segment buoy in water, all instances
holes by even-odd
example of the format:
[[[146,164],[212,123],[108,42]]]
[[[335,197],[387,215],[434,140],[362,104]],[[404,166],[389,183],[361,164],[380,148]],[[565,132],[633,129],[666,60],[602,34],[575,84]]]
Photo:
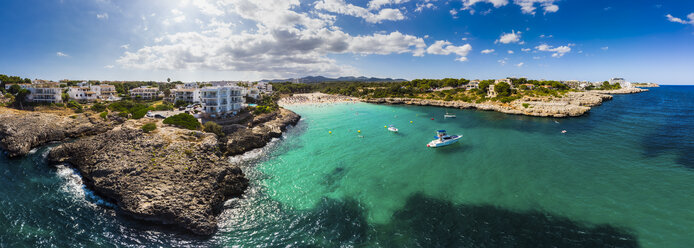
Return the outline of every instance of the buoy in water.
[[[410,123],[413,123],[413,121],[410,121]]]
[[[358,129],[358,133],[361,133],[360,129],[359,131]]]
[[[332,131],[329,131],[329,134],[332,134]]]
[[[431,120],[434,120],[434,118],[431,118]]]
[[[384,126],[384,128],[387,128],[387,126]]]
[[[566,130],[562,130],[561,133],[564,134],[568,132]]]

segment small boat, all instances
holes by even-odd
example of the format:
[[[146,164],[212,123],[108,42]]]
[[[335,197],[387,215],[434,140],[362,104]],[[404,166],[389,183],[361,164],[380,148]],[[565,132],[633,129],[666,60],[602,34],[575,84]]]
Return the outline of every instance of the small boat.
[[[444,118],[456,118],[456,115],[451,113],[446,112],[446,115],[445,113]]]
[[[566,130],[562,130],[561,133],[564,134],[568,132]]]
[[[435,148],[450,145],[456,143],[461,137],[462,139],[462,135],[447,135],[446,131],[444,130],[438,130],[436,133],[435,140],[433,140],[427,144],[427,147]]]
[[[388,128],[389,131],[394,132],[398,132],[399,130],[395,127],[392,125],[391,124]]]

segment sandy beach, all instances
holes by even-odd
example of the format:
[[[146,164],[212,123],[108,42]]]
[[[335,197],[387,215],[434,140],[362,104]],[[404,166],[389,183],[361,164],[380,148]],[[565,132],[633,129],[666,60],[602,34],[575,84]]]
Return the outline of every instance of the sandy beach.
[[[346,96],[336,95],[332,95],[321,93],[306,93],[302,94],[295,94],[288,97],[284,97],[278,101],[278,104],[282,106],[293,105],[314,105],[321,104],[344,103],[353,103],[361,101],[358,98]]]

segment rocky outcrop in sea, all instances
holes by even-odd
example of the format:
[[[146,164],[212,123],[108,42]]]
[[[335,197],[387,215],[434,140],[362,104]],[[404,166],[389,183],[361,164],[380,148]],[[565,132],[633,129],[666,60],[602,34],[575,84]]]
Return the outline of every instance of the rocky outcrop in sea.
[[[293,112],[282,108],[279,111],[268,114],[257,116],[243,125],[237,125],[233,132],[229,133],[225,147],[225,154],[230,156],[242,154],[251,150],[263,147],[274,138],[278,138],[287,127],[295,125],[300,120],[300,116]]]
[[[602,104],[602,102],[613,98],[610,94],[626,94],[643,92],[648,90],[636,88],[604,91],[569,92],[562,97],[553,98],[543,97],[524,97],[509,103],[493,102],[487,102],[479,103],[459,101],[449,101],[414,98],[374,98],[363,100],[366,102],[380,104],[401,104],[427,106],[433,106],[466,109],[475,109],[502,112],[502,113],[523,115],[545,117],[555,117],[559,118],[580,116],[586,113],[594,106]]]
[[[118,212],[138,219],[176,225],[199,235],[211,235],[217,230],[217,215],[221,212],[225,201],[242,195],[248,186],[248,181],[240,168],[224,156],[238,154],[265,146],[272,138],[279,137],[286,128],[297,123],[301,116],[285,109],[255,117],[251,115],[240,123],[225,127],[228,137],[218,137],[214,134],[182,129],[163,124],[161,120],[144,119],[127,121],[113,114],[103,118],[95,114],[80,114],[71,116],[41,112],[19,111],[0,107],[0,146],[11,156],[23,156],[32,148],[54,141],[75,140],[58,146],[49,151],[48,160],[52,164],[62,163],[70,165],[79,171],[86,186],[118,207]],[[159,127],[155,130],[145,134],[140,128],[143,124],[154,122]]]
[[[122,123],[124,120],[114,115],[110,116],[105,120],[97,115],[78,114],[71,117],[48,113],[21,111],[5,108],[0,108],[0,148],[7,152],[8,157],[16,157],[26,155],[31,149],[53,141],[62,141],[69,138],[74,138],[101,133],[113,128],[114,124]]]

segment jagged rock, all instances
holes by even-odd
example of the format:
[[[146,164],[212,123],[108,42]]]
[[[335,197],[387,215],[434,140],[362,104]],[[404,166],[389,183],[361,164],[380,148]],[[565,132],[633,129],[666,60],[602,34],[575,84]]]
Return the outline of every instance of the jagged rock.
[[[81,172],[85,184],[99,194],[116,203],[120,212],[138,219],[178,225],[200,235],[211,235],[217,230],[216,215],[220,213],[225,199],[240,196],[248,186],[248,182],[240,168],[229,163],[226,159],[216,156],[217,140],[214,134],[189,131],[165,126],[158,129],[148,134],[125,125],[98,135],[63,144],[51,150],[47,159],[53,163],[69,163]]]
[[[226,155],[237,155],[255,149],[263,147],[274,138],[280,137],[282,133],[288,126],[297,124],[301,117],[293,112],[282,108],[277,112],[270,114],[263,115],[256,117],[251,121],[251,128],[238,128],[228,136],[228,140],[226,146]]]
[[[119,120],[104,120],[97,115],[77,114],[74,118],[47,113],[21,111],[4,108],[0,108],[0,148],[6,151],[9,157],[16,157],[25,155],[33,148],[54,141],[60,141],[70,138],[74,138],[102,133],[113,128],[113,124],[119,122]]]

